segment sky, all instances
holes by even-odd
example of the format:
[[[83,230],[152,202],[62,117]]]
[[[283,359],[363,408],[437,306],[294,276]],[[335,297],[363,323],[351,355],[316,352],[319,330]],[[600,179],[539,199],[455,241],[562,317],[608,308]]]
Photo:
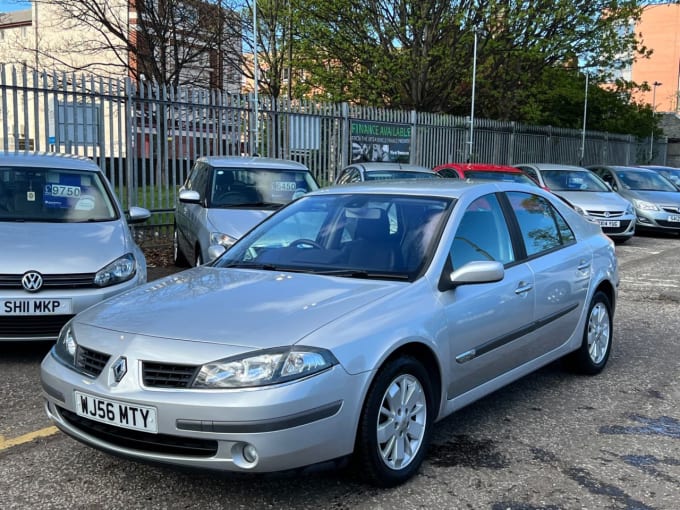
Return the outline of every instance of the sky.
[[[16,0],[0,0],[0,12],[9,12],[26,9],[30,8],[30,1]]]

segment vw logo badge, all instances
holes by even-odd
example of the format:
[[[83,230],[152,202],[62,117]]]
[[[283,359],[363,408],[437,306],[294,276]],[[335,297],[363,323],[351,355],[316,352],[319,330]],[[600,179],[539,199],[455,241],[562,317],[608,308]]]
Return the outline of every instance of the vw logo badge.
[[[120,382],[127,372],[127,361],[125,357],[121,355],[112,366],[113,375],[116,382]]]
[[[41,274],[37,272],[33,271],[29,271],[22,276],[21,282],[24,289],[30,292],[37,292],[42,287],[43,283],[43,278]]]

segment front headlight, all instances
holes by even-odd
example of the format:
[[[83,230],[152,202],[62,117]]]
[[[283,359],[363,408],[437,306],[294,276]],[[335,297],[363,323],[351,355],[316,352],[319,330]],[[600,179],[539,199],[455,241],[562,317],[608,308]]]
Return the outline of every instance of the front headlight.
[[[572,204],[574,210],[583,216],[588,216],[584,209],[576,205]]]
[[[626,214],[631,215],[633,215],[635,211],[634,210],[633,204],[629,203],[628,204],[626,210]]]
[[[636,208],[642,210],[657,211],[661,210],[653,203],[637,199],[634,199],[634,204]]]
[[[54,353],[61,361],[70,365],[75,366],[76,358],[77,344],[75,336],[70,322],[68,322],[61,330],[60,334],[54,348]]]
[[[232,357],[205,364],[201,368],[193,383],[194,388],[239,388],[269,385],[285,382],[309,376],[325,370],[338,363],[334,356],[327,350],[310,347],[296,346],[291,348],[280,348],[260,351],[243,356]]]
[[[236,240],[235,238],[223,233],[219,232],[211,232],[210,237],[210,245],[221,245],[225,247],[225,248],[229,248]]]
[[[136,262],[134,257],[130,252],[112,262],[96,273],[94,282],[97,286],[104,287],[130,280],[134,275],[136,270]]]

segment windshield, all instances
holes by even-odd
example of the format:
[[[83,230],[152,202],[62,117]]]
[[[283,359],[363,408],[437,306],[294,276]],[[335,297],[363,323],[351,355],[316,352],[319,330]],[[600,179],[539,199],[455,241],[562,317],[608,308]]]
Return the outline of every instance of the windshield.
[[[670,181],[676,186],[680,186],[680,169],[658,169],[657,171],[664,177]]]
[[[310,191],[317,190],[318,186],[310,172],[303,170],[256,168],[215,168],[212,175],[210,207],[261,206],[269,205],[279,207],[286,204]]]
[[[616,172],[624,188],[627,189],[643,191],[665,191],[678,192],[677,188],[668,180],[652,171],[624,170]]]
[[[546,184],[552,191],[574,191],[597,192],[609,192],[607,185],[591,172],[578,170],[543,170],[541,173]]]
[[[466,178],[481,180],[487,180],[511,182],[533,185],[534,186],[538,186],[534,180],[527,176],[521,173],[493,171],[466,170],[464,173]]]
[[[119,216],[98,173],[86,172],[63,169],[14,167],[0,167],[0,221],[61,222],[111,221]]]
[[[302,198],[269,218],[240,240],[216,262],[216,266],[266,269],[276,271],[298,271],[349,277],[412,280],[424,269],[434,251],[433,247],[437,241],[453,200],[447,198],[421,197],[394,195],[342,195],[330,194]]]
[[[397,179],[411,179],[434,178],[440,178],[436,173],[393,170],[380,170],[378,171],[369,171],[365,172],[365,180],[368,181],[386,180]]]

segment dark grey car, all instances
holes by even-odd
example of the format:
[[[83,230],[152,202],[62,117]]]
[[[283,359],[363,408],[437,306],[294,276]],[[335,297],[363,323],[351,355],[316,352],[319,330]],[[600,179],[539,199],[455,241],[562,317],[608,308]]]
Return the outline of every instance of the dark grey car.
[[[653,170],[637,167],[615,166],[592,166],[588,167],[611,186],[614,190],[633,203],[637,217],[636,228],[643,229],[680,232],[680,193],[674,184]]]

